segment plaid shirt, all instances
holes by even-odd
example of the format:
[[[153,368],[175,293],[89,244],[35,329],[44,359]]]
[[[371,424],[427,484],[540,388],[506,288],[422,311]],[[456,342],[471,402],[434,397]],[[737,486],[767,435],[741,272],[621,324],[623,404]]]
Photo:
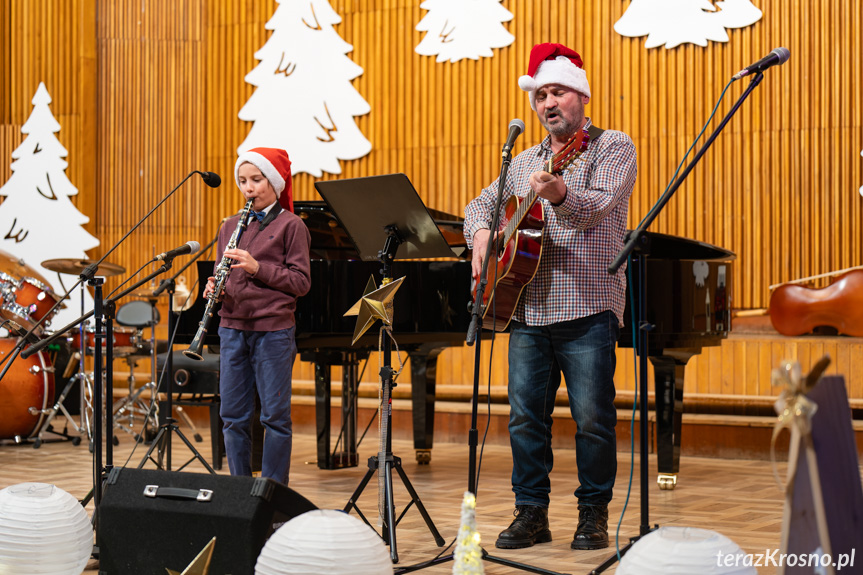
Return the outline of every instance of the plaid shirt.
[[[607,273],[607,268],[622,247],[628,211],[628,201],[636,180],[636,150],[630,138],[623,132],[608,130],[582,154],[575,166],[562,175],[567,189],[566,199],[559,207],[541,198],[545,220],[541,258],[536,275],[523,292],[513,317],[517,321],[536,326],[546,325],[588,316],[612,309],[622,326],[625,303],[626,279],[624,265],[614,277]],[[535,171],[543,170],[552,154],[549,135],[540,144],[524,151],[512,160],[501,206],[513,194],[523,197],[529,193],[528,178]],[[476,230],[490,227],[498,186],[497,179],[465,208],[464,232],[470,248]]]

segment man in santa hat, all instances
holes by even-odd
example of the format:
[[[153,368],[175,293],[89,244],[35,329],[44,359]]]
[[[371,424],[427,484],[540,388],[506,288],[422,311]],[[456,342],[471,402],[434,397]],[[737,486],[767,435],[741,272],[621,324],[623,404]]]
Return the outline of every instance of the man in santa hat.
[[[513,460],[512,483],[515,496],[515,518],[495,541],[498,548],[520,548],[551,541],[548,516],[552,455],[551,417],[562,372],[566,384],[571,414],[577,425],[575,440],[579,484],[575,492],[580,516],[571,546],[575,549],[596,549],[608,547],[607,518],[616,472],[616,452],[614,396],[615,348],[623,318],[625,299],[625,269],[609,276],[607,268],[623,245],[629,198],[636,180],[636,152],[632,140],[623,132],[599,129],[584,115],[591,93],[580,55],[561,44],[539,44],[531,50],[528,74],[518,79],[547,134],[543,141],[513,158],[502,201],[513,195],[524,197],[534,190],[543,208],[545,222],[540,262],[533,280],[524,288],[510,324],[508,397],[511,407],[509,427]],[[465,208],[464,233],[473,251],[473,274],[477,281],[490,236],[490,226],[498,188],[497,179]],[[588,147],[568,170],[556,175],[545,171],[549,158],[567,147],[573,137],[585,130],[589,136]]]
[[[220,231],[217,262],[225,256],[233,260],[231,271],[224,289],[220,314],[220,413],[223,423],[226,453],[231,474],[251,476],[251,420],[255,411],[255,394],[259,396],[261,404],[261,423],[265,429],[261,475],[288,485],[292,445],[291,390],[292,367],[296,355],[294,314],[297,298],[306,294],[310,288],[310,233],[300,218],[293,213],[290,161],[284,149],[256,148],[240,154],[235,166],[235,180],[245,199],[254,203],[245,228],[235,249],[225,249],[238,224],[240,215],[229,218]],[[214,288],[214,278],[210,277],[204,293],[207,298]]]

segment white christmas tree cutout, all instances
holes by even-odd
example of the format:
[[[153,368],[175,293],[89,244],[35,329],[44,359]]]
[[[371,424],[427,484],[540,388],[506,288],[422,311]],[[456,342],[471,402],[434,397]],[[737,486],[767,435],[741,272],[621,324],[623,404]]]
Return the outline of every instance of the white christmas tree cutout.
[[[265,27],[274,33],[254,57],[261,62],[245,77],[246,82],[258,87],[239,113],[239,119],[255,123],[238,150],[238,154],[256,147],[273,147],[285,149],[291,158],[293,174],[304,172],[320,177],[323,171],[334,174],[341,173],[340,160],[355,160],[371,152],[371,144],[360,131],[354,118],[369,113],[371,107],[350,83],[363,73],[363,69],[345,56],[353,49],[332,28],[342,20],[326,0],[279,0],[279,6]]]
[[[65,175],[67,151],[54,135],[61,127],[50,110],[51,98],[44,84],[40,83],[32,100],[33,111],[21,130],[26,137],[20,146],[12,152],[12,175],[0,189],[0,195],[7,197],[0,207],[0,249],[21,260],[49,281],[54,292],[60,295],[78,279],[74,275],[60,274],[41,267],[40,263],[48,259],[65,258],[83,259],[87,257],[85,251],[98,246],[100,241],[81,227],[90,220],[76,208],[68,198],[79,192]],[[63,327],[81,315],[81,292],[77,289],[65,303],[67,307],[59,311],[51,321],[53,328]],[[86,312],[93,308],[92,296],[85,289],[84,304]]]
[[[750,26],[761,18],[762,12],[748,0],[643,0],[632,0],[625,13],[614,25],[614,30],[620,35],[630,37],[647,36],[644,47],[651,48],[664,45],[669,49],[685,43],[690,43],[705,47],[708,41],[725,42],[729,40],[726,29]]]
[[[508,46],[514,41],[514,37],[501,24],[512,19],[513,15],[500,4],[501,0],[426,0],[419,7],[429,11],[416,27],[416,31],[427,32],[415,49],[416,53],[427,56],[437,55],[436,62],[443,62],[448,60],[454,62],[467,58],[478,60],[480,56],[489,57],[493,55],[492,49]]]

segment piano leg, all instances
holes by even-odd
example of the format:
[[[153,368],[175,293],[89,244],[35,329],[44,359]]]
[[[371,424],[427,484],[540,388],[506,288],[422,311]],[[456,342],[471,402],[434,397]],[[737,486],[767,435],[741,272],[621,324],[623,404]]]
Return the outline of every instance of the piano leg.
[[[315,394],[318,467],[322,469],[334,469],[346,467],[354,467],[358,465],[357,435],[357,416],[358,372],[359,358],[355,352],[342,352],[326,359],[320,358],[315,362]],[[331,408],[331,365],[341,365],[343,373],[341,418],[342,428],[338,441],[342,449],[333,453],[330,446]]]
[[[658,480],[660,489],[671,490],[675,488],[679,471],[685,366],[688,360],[695,353],[685,352],[673,352],[667,350],[663,356],[650,356],[649,358],[654,367],[655,381],[655,396]]]
[[[331,399],[331,368],[329,364],[315,362],[315,395],[317,454],[317,464],[320,469],[334,469],[330,450],[330,429],[331,419],[330,415]]]
[[[342,433],[341,442],[342,450],[335,453],[335,464],[338,468],[358,466],[357,427],[358,394],[359,376],[358,370],[359,360],[356,353],[343,353],[342,366],[343,373],[342,392]]]
[[[409,353],[411,368],[411,382],[414,444],[416,452],[416,459],[419,464],[430,464],[431,450],[433,444],[437,358],[444,348],[432,344],[422,346],[418,349]]]

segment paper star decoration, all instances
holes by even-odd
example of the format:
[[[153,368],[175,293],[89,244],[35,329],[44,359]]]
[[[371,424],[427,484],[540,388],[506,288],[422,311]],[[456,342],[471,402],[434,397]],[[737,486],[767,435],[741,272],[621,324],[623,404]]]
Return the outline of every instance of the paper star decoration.
[[[353,338],[352,345],[356,343],[359,339],[371,326],[378,318],[388,325],[392,325],[393,311],[393,299],[405,276],[377,288],[373,276],[368,281],[362,297],[343,316],[358,316]]]
[[[202,550],[194,560],[181,573],[170,569],[166,569],[168,575],[208,575],[211,560],[216,539],[214,536],[207,545]]]

